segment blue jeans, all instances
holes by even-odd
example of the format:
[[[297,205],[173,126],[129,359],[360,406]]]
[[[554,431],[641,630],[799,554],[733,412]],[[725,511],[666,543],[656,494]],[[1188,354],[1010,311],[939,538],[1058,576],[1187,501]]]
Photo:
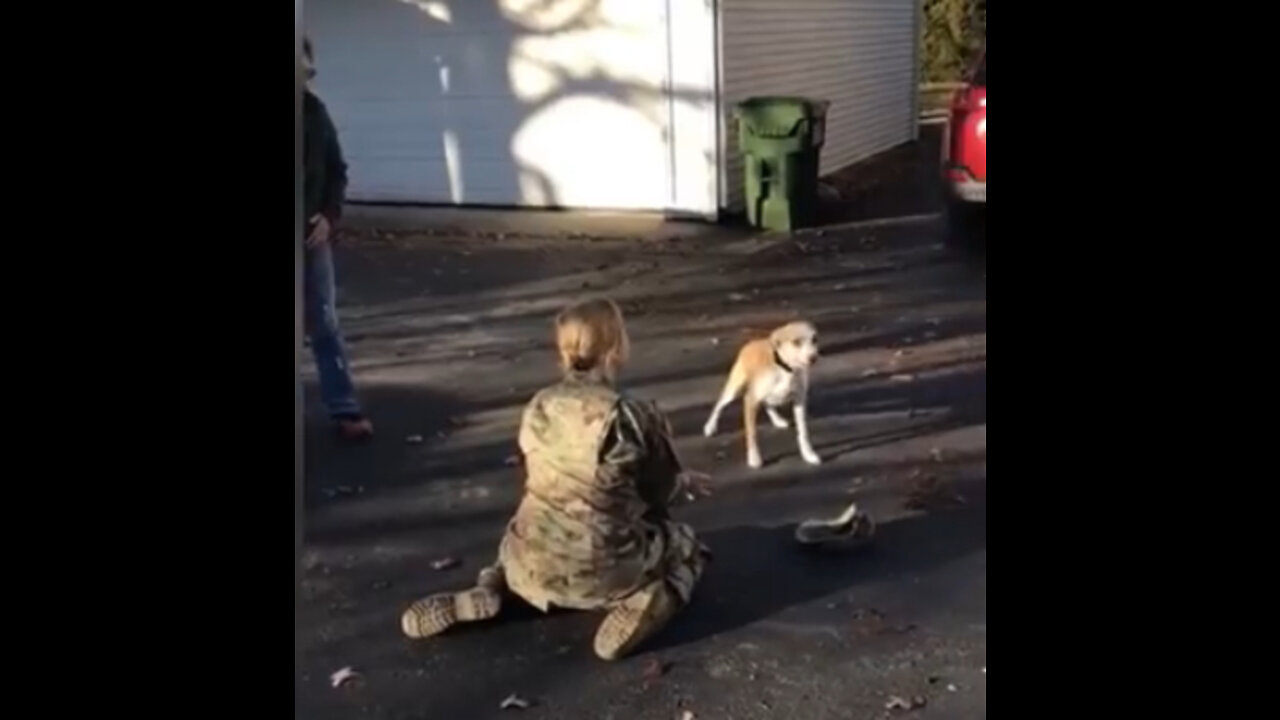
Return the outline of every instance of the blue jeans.
[[[331,248],[327,244],[316,248],[304,250],[304,322],[317,370],[322,401],[331,417],[358,415],[361,411],[356,397],[336,310],[336,290],[334,266]]]

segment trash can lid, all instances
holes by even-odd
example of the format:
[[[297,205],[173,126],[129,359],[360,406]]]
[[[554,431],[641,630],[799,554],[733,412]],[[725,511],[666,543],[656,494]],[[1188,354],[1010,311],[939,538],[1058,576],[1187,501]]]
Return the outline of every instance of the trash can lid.
[[[795,134],[800,123],[806,121],[823,120],[830,105],[830,101],[793,96],[759,96],[750,98],[737,104],[734,109],[734,115],[747,131],[754,135],[773,138],[788,137]]]

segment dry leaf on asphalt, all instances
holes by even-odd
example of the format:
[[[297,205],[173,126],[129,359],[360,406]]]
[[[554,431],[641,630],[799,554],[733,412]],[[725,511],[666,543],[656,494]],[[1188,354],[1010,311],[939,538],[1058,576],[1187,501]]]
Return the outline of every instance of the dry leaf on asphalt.
[[[432,561],[431,566],[433,570],[440,571],[446,570],[458,567],[461,563],[458,559],[451,557],[445,557]]]
[[[512,709],[526,709],[531,706],[528,701],[515,694],[512,694],[502,701],[499,708],[503,710]]]
[[[885,705],[886,709],[891,710],[912,711],[924,707],[926,703],[925,699],[920,696],[914,696],[908,700],[895,695],[890,697]]]
[[[662,662],[656,658],[651,658],[646,664],[643,671],[643,676],[646,686],[653,681],[657,680],[665,674],[669,668],[669,665]]]
[[[930,474],[921,476],[913,474],[914,482],[908,490],[904,503],[905,508],[911,510],[927,510],[935,508],[962,505],[966,502],[963,496],[953,491],[950,483]]]
[[[354,670],[351,666],[346,666],[331,674],[330,678],[331,684],[333,688],[338,688],[346,682],[360,677],[360,674]]]

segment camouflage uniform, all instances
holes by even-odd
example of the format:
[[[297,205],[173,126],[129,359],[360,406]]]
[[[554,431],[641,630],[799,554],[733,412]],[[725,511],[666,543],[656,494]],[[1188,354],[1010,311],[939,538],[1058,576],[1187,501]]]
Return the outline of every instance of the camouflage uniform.
[[[442,593],[414,602],[402,616],[402,628],[409,637],[422,638],[441,633],[456,623],[489,619],[499,614],[504,587],[545,612],[551,608],[610,611],[596,635],[595,652],[606,660],[620,657],[665,623],[674,612],[688,603],[709,555],[689,526],[671,521],[666,509],[684,493],[676,477],[682,471],[670,442],[670,427],[656,407],[624,397],[603,380],[589,373],[569,373],[560,383],[540,391],[525,409],[519,439],[527,472],[526,492],[500,544],[498,564],[482,569],[475,588],[456,593]]]
[[[519,440],[527,471],[525,495],[501,542],[499,560],[508,588],[544,612],[551,606],[584,610],[610,608],[657,580],[665,581],[678,596],[680,606],[688,602],[705,563],[706,551],[689,526],[669,520],[667,508],[682,491],[676,479],[681,469],[670,443],[667,422],[653,405],[628,399],[591,374],[571,373],[560,383],[539,392],[525,409]]]

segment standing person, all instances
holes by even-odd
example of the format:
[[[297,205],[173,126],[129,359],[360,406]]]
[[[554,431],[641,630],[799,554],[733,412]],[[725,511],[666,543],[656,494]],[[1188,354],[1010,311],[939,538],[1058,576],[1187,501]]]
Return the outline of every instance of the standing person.
[[[303,62],[308,83],[303,98],[304,168],[304,216],[306,220],[304,259],[304,321],[317,369],[322,400],[342,437],[348,440],[366,439],[373,434],[372,425],[362,412],[356,396],[335,306],[336,287],[332,247],[335,226],[341,215],[347,181],[346,167],[336,130],[325,106],[313,92],[311,82],[316,74],[313,51],[309,38],[304,37]]]
[[[474,589],[434,595],[413,603],[402,616],[402,631],[411,638],[433,637],[458,623],[496,618],[507,590],[545,612],[554,607],[605,613],[593,645],[600,658],[612,661],[629,653],[687,605],[709,555],[690,527],[669,518],[668,507],[707,494],[706,475],[684,471],[671,444],[671,427],[654,405],[633,400],[615,386],[616,373],[627,359],[629,344],[620,310],[611,300],[597,300],[572,306],[556,317],[555,333],[564,378],[536,394],[525,410],[518,438],[526,469],[525,493],[500,543],[497,564],[482,569]]]

